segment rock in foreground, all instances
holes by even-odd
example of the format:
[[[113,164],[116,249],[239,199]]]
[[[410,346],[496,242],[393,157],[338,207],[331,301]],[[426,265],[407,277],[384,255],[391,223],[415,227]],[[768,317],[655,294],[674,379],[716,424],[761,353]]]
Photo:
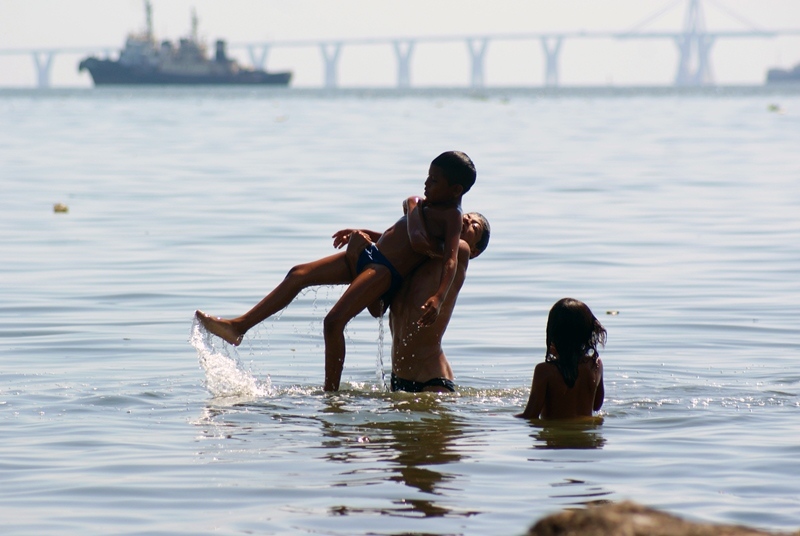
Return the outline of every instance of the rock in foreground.
[[[537,522],[528,532],[528,536],[790,536],[786,533],[780,534],[772,532],[767,532],[740,526],[703,524],[686,521],[669,514],[631,502],[622,502],[590,506],[586,509],[570,510],[548,516]],[[791,535],[800,536],[800,531]]]

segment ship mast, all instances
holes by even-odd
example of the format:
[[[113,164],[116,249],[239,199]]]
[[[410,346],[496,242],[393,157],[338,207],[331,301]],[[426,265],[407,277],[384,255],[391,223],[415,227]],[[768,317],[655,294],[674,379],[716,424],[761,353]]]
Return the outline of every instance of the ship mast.
[[[152,24],[152,8],[151,4],[149,0],[145,0],[146,27],[146,36],[148,41],[152,41],[153,37]]]
[[[193,42],[198,42],[198,20],[195,7],[192,8],[191,27],[191,37]]]

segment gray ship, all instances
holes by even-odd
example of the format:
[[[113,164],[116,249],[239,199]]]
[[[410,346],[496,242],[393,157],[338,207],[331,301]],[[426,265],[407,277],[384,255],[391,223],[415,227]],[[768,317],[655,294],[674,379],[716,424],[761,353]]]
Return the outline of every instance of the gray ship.
[[[152,31],[152,10],[150,2],[145,1],[146,29],[143,33],[129,35],[117,60],[88,57],[80,62],[79,71],[88,70],[96,86],[108,85],[266,85],[287,86],[291,80],[292,72],[270,72],[242,67],[233,59],[228,58],[225,40],[216,41],[214,58],[209,58],[204,44],[197,38],[197,16],[192,12],[192,33],[190,37],[180,39],[177,45],[165,40],[158,46]]]
[[[768,71],[766,80],[767,84],[785,84],[789,83],[800,84],[800,64],[798,64],[790,70],[780,69],[775,68]]]

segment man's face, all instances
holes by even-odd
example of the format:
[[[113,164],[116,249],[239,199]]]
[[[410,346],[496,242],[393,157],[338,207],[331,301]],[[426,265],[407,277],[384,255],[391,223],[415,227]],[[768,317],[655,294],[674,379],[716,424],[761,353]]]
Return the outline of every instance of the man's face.
[[[462,226],[461,239],[465,241],[469,245],[471,252],[471,258],[476,257],[478,253],[476,249],[477,243],[481,240],[484,231],[482,221],[474,214],[468,213],[463,215],[462,220]]]

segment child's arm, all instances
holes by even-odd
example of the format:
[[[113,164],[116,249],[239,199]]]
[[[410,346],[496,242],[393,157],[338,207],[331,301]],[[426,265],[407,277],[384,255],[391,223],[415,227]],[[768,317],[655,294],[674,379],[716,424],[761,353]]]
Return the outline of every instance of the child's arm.
[[[595,396],[593,406],[593,411],[599,411],[603,405],[604,399],[603,367],[602,361],[598,357],[597,364],[599,371],[600,379],[597,388],[595,392]]]
[[[535,367],[528,401],[524,411],[522,413],[515,415],[517,417],[531,419],[537,419],[539,418],[545,403],[546,385],[547,385],[546,376],[542,367],[547,365],[544,363],[540,363]]]
[[[458,253],[462,224],[462,215],[459,209],[446,210],[445,223],[444,259],[440,284],[435,294],[428,299],[422,307],[423,312],[418,323],[424,326],[433,324],[438,316],[443,301],[455,277],[458,265]]]
[[[432,257],[442,257],[442,246],[440,242],[430,239],[425,223],[423,211],[424,201],[418,197],[413,196],[405,200],[403,205],[404,211],[407,215],[407,229],[411,246],[416,252]]]

